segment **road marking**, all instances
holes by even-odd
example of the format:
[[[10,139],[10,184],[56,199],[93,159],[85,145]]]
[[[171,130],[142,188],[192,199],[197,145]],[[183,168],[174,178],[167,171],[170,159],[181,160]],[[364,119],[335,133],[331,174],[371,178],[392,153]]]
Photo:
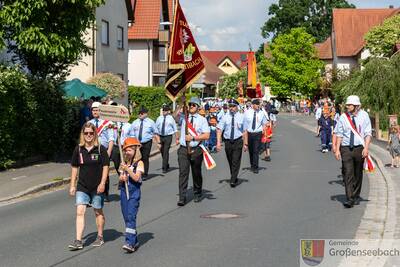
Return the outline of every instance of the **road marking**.
[[[24,178],[28,177],[24,175],[25,176],[20,176],[12,178],[11,180],[15,181],[23,178]]]

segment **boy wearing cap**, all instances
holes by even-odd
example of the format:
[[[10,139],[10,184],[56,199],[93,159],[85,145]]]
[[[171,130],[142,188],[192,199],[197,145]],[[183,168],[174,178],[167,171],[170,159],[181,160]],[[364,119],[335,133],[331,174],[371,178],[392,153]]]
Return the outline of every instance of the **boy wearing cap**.
[[[321,140],[321,152],[323,153],[327,153],[331,148],[332,125],[333,123],[331,118],[329,112],[324,112],[323,114],[318,121],[318,128],[317,132],[319,133]]]
[[[360,201],[360,196],[363,174],[363,166],[365,158],[368,156],[372,133],[371,122],[368,113],[361,109],[361,105],[359,97],[351,94],[346,101],[346,106],[347,112],[342,114],[335,128],[336,142],[335,156],[337,160],[342,160],[342,165],[347,199],[343,204],[345,208],[351,208],[355,205],[358,205]]]
[[[185,132],[187,121],[183,119],[180,136],[176,135],[176,143],[181,145],[178,151],[179,177],[179,200],[177,204],[179,206],[184,206],[186,203],[186,196],[190,169],[191,168],[193,180],[194,202],[200,202],[202,197],[202,186],[203,180],[201,166],[202,168],[203,156],[203,152],[199,145],[204,141],[208,140],[210,135],[210,128],[206,119],[198,114],[198,110],[201,105],[200,99],[196,97],[192,97],[189,102],[189,115],[187,119],[197,133],[198,135],[195,137]],[[190,148],[186,147],[189,143]]]
[[[259,161],[259,149],[261,141],[262,135],[263,130],[265,126],[269,121],[269,119],[266,115],[260,108],[260,103],[259,99],[252,99],[252,108],[248,110],[244,113],[244,120],[243,125],[244,131],[244,135],[246,135],[244,146],[245,151],[249,151],[251,170],[253,172],[256,174],[258,173]]]
[[[144,165],[141,160],[140,143],[136,138],[128,137],[125,141],[123,145],[124,161],[121,165],[119,180],[120,195],[121,203],[121,209],[126,228],[125,231],[125,243],[122,248],[128,253],[134,252],[138,249],[139,245],[137,238],[136,221],[138,210],[140,204],[142,179],[141,178],[144,171]],[[125,191],[127,186],[129,194]],[[125,188],[125,182],[127,185]]]
[[[142,156],[142,160],[144,164],[144,172],[142,176],[144,178],[148,177],[149,163],[149,158],[152,146],[153,138],[157,143],[157,140],[154,134],[156,130],[155,124],[153,120],[147,117],[149,111],[145,107],[141,107],[139,111],[139,118],[132,122],[131,127],[129,132],[129,136],[137,138],[141,144],[140,152]]]
[[[222,118],[217,127],[217,149],[218,153],[221,149],[222,135],[225,145],[225,150],[227,159],[229,164],[231,177],[230,178],[230,185],[233,189],[238,183],[238,176],[240,168],[241,162],[242,153],[243,145],[243,114],[239,113],[238,110],[239,103],[236,100],[232,99],[228,101],[228,103],[230,112]],[[247,143],[247,140],[244,141]]]
[[[162,172],[167,173],[169,169],[169,153],[172,141],[172,137],[177,131],[177,127],[176,123],[174,119],[170,113],[170,109],[169,105],[164,104],[162,108],[162,115],[157,118],[155,125],[155,133],[157,141],[157,146],[161,152],[162,158]]]

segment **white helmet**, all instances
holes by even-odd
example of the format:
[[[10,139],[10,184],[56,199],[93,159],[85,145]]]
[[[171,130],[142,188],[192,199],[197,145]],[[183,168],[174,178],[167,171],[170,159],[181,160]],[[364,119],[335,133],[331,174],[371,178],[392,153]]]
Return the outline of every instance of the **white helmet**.
[[[99,108],[101,104],[100,102],[93,102],[91,107],[92,109],[95,108]]]
[[[360,106],[361,104],[359,97],[355,95],[351,95],[349,96],[348,96],[346,101],[346,105],[351,105]]]

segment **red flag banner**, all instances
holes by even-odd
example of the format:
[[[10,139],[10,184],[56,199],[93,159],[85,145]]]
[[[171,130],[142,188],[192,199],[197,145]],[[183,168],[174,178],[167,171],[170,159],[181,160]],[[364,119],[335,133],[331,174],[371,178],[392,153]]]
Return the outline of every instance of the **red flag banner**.
[[[179,0],[176,6],[173,27],[169,57],[169,67],[165,86],[167,96],[173,101],[179,96],[177,95],[193,84],[204,72],[204,64],[201,55],[188,24],[180,5]]]

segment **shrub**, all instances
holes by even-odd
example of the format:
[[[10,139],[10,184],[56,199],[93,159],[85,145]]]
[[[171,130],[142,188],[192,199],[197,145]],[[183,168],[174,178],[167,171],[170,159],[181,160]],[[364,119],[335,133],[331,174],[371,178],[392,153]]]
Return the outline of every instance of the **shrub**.
[[[125,96],[126,90],[126,86],[124,81],[118,76],[114,74],[110,73],[100,73],[88,80],[87,83],[95,85],[99,88],[100,88],[106,91],[108,95],[112,98],[122,98]]]
[[[169,99],[165,94],[165,89],[162,87],[140,87],[130,86],[129,89],[130,100],[133,105],[133,108],[131,116],[131,120],[137,119],[138,112],[141,106],[146,107],[149,111],[149,117],[153,119],[153,120],[157,118],[160,114],[160,109],[163,103],[166,103],[171,105],[171,101]]]

